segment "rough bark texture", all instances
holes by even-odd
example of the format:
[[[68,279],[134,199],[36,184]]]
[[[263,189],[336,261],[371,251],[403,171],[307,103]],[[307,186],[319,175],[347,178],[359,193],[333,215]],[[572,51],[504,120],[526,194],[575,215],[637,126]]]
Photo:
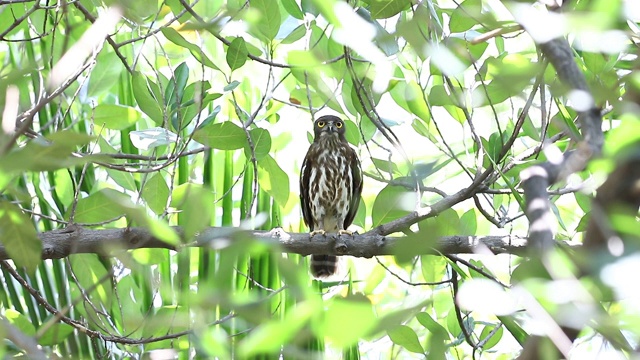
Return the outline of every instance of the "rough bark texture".
[[[42,259],[55,259],[67,257],[71,254],[90,253],[109,255],[119,251],[143,248],[156,248],[177,249],[191,246],[208,247],[218,249],[227,245],[233,241],[249,236],[278,247],[283,252],[305,255],[316,254],[346,255],[369,258],[380,255],[393,255],[396,249],[415,249],[417,254],[451,254],[472,253],[482,246],[497,254],[501,253],[524,254],[527,244],[527,238],[516,236],[450,236],[439,238],[435,243],[424,245],[423,240],[418,247],[418,241],[403,237],[380,236],[374,233],[356,234],[354,236],[342,235],[338,237],[317,235],[311,240],[308,233],[288,233],[279,228],[269,231],[246,231],[235,228],[213,227],[197,235],[193,242],[177,246],[169,244],[152,235],[147,228],[98,229],[98,230],[74,226],[69,228],[41,233],[39,237],[43,243]],[[4,247],[0,245],[0,259],[9,259]],[[175,231],[181,234],[181,228],[175,227]]]

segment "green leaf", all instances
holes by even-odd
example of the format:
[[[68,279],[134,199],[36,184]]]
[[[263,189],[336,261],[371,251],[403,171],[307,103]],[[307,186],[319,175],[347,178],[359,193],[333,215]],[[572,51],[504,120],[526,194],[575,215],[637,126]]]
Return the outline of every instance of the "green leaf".
[[[300,39],[307,33],[307,29],[305,24],[302,24],[298,26],[287,35],[281,42],[283,44],[290,44],[295,42]]]
[[[270,0],[249,0],[250,7],[259,11],[261,15],[261,17],[256,26],[259,32],[269,41],[273,40],[279,31],[281,23],[281,17],[278,2]]]
[[[315,330],[319,337],[325,336],[331,340],[332,344],[339,348],[343,348],[355,344],[373,329],[377,323],[377,319],[373,311],[372,306],[368,298],[363,295],[352,295],[346,298],[335,298],[330,302],[324,315],[322,323]]]
[[[277,353],[281,350],[282,346],[287,344],[299,334],[305,324],[314,315],[318,312],[321,304],[313,301],[299,302],[286,313],[283,319],[276,319],[260,324],[244,339],[240,343],[238,347],[241,358],[251,358],[254,354]]]
[[[81,199],[77,202],[74,221],[78,223],[96,223],[103,222],[117,218],[124,215],[125,213],[118,204],[117,199],[122,200],[128,200],[127,196],[112,189],[103,189],[101,190]],[[70,214],[66,214],[65,218],[68,219]]]
[[[74,329],[72,326],[65,323],[57,323],[50,326],[38,339],[38,344],[44,346],[51,346],[62,343],[67,337],[73,333]]]
[[[211,225],[213,216],[215,197],[211,190],[206,188],[199,184],[185,183],[175,188],[172,195],[171,206],[180,211],[180,221],[183,227],[184,233],[184,237],[187,241],[191,241],[196,233]]]
[[[253,148],[256,160],[260,160],[266,156],[269,152],[271,148],[271,143],[272,143],[270,134],[267,130],[260,128],[256,128],[249,131],[250,137],[253,144]],[[246,157],[250,160],[252,156],[248,141],[247,142],[244,147],[244,152]]]
[[[166,86],[164,100],[166,105],[172,105],[172,110],[182,103],[182,96],[184,92],[189,76],[189,69],[186,63],[183,62],[176,68],[172,76]]]
[[[174,29],[170,27],[162,27],[161,30],[164,36],[170,41],[177,45],[188,49],[195,59],[204,65],[213,69],[220,70],[204,53],[201,47],[198,46],[189,42],[181,35]]]
[[[0,200],[0,240],[3,244],[8,254],[18,267],[26,267],[30,274],[34,272],[41,259],[42,245],[41,241],[38,239],[36,230],[30,218],[24,214],[19,207],[9,202]]]
[[[388,160],[386,160],[375,158],[371,158],[372,161],[374,165],[378,170],[386,172],[390,174],[393,174],[398,172],[398,168],[396,163]]]
[[[124,69],[122,62],[114,52],[107,49],[103,49],[98,56],[96,64],[91,73],[87,90],[87,94],[90,96],[96,97],[101,95],[111,89],[120,79],[120,75]]]
[[[19,330],[25,335],[30,337],[34,336],[36,331],[34,326],[28,318],[19,312],[10,308],[4,309],[4,316],[11,325],[15,326]]]
[[[445,276],[447,271],[447,263],[442,256],[428,255],[423,255],[420,257],[421,261],[421,268],[424,279],[424,281],[429,282],[437,282],[445,280]]]
[[[226,58],[227,63],[232,70],[236,70],[244,65],[248,57],[248,51],[245,40],[241,37],[236,37],[231,43],[227,51]]]
[[[509,315],[510,316],[496,316],[500,321],[517,341],[521,346],[525,345],[528,339],[529,335],[514,319],[514,317]]]
[[[371,17],[375,19],[383,19],[391,17],[408,8],[411,6],[411,2],[404,0],[371,0],[370,7]]]
[[[429,122],[431,118],[430,112],[425,102],[425,98],[423,95],[423,91],[420,87],[416,82],[410,81],[405,86],[404,98],[410,111],[421,119],[425,122]]]
[[[122,130],[127,128],[139,121],[141,118],[141,114],[134,108],[122,105],[108,104],[100,104],[93,111],[93,120],[97,127],[103,126],[109,129],[116,130]]]
[[[289,182],[289,177],[280,167],[270,155],[267,155],[258,162],[258,181],[262,189],[264,189],[281,207],[285,207],[290,195]]]
[[[496,325],[486,325],[483,329],[480,336],[479,340],[484,341],[484,345],[482,348],[485,350],[490,349],[497,345],[501,339],[503,334],[503,327],[501,326],[497,329],[495,333],[489,339],[488,337],[491,333],[495,329]]]
[[[465,0],[452,12],[449,24],[450,30],[453,33],[463,32],[470,29],[479,23],[477,19],[480,14],[482,8],[482,4],[480,0]]]
[[[463,214],[463,215],[460,219],[460,225],[458,235],[467,235],[471,236],[476,234],[477,226],[477,218],[475,209],[471,209]]]
[[[413,207],[415,203],[414,193],[408,192],[405,188],[397,186],[388,185],[380,191],[375,200],[373,205],[372,214],[373,226],[375,227],[379,225],[399,218],[407,214]]]
[[[236,87],[240,85],[240,82],[236,80],[234,80],[223,88],[224,91],[226,92],[233,91]]]
[[[391,340],[396,344],[403,347],[411,352],[424,354],[424,350],[414,330],[406,325],[400,325],[395,328],[387,332]]]
[[[86,291],[89,298],[95,306],[99,308],[103,306],[107,308],[111,307],[111,302],[113,294],[112,281],[107,270],[100,260],[98,256],[94,254],[71,254],[69,258],[71,266],[80,286]],[[93,289],[90,291],[86,290]]]
[[[132,191],[137,191],[137,185],[134,177],[132,173],[118,170],[110,169],[105,169],[110,178],[125,189]]]
[[[287,13],[293,17],[299,20],[303,20],[304,19],[304,15],[300,7],[295,0],[282,0],[282,4]]]
[[[28,142],[26,146],[18,148],[7,155],[0,162],[0,170],[7,172],[40,171],[46,171],[69,167],[82,164],[93,161],[101,161],[110,162],[108,157],[97,155],[89,155],[81,157],[73,156],[72,152],[78,150],[78,147],[88,144],[93,138],[91,135],[76,133],[69,131],[61,131],[46,136],[47,142],[40,139]]]
[[[134,72],[132,78],[132,87],[134,98],[135,98],[139,108],[152,120],[158,125],[164,124],[164,111],[160,104],[162,103],[162,99],[156,99],[149,87],[152,82],[139,72]]]
[[[158,172],[147,180],[143,187],[141,195],[151,210],[160,215],[165,212],[170,191],[163,176]]]
[[[199,128],[194,133],[193,139],[204,145],[208,146],[215,149],[226,150],[233,150],[243,148],[246,142],[246,134],[244,130],[230,121],[226,121]]]
[[[360,143],[360,130],[359,130],[357,125],[352,121],[347,119],[344,122],[346,128],[345,133],[345,137],[349,143],[357,147]]]
[[[431,88],[428,96],[428,100],[431,106],[438,106],[453,105],[455,104],[451,97],[455,94],[449,94],[446,90],[443,85],[436,85]]]
[[[432,334],[438,335],[444,339],[446,339],[449,337],[446,329],[439,323],[431,317],[428,313],[424,312],[419,312],[421,313],[416,314],[416,318],[420,324],[424,326]]]

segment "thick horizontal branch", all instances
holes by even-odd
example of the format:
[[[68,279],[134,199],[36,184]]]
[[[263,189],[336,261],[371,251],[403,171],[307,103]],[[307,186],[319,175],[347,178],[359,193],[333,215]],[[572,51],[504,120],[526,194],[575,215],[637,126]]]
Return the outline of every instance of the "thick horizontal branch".
[[[40,233],[39,237],[43,244],[42,259],[57,259],[66,257],[71,254],[88,253],[112,255],[118,251],[145,248],[161,248],[178,250],[181,248],[194,246],[221,249],[233,242],[248,238],[252,238],[279,248],[283,252],[303,255],[322,254],[346,255],[369,258],[380,255],[392,255],[398,252],[420,254],[458,254],[475,252],[479,246],[484,246],[494,253],[507,253],[519,255],[525,252],[527,238],[518,236],[446,236],[430,242],[426,239],[420,239],[415,236],[383,236],[372,233],[336,236],[331,234],[314,236],[311,240],[308,233],[288,233],[281,229],[275,229],[271,231],[250,231],[227,227],[215,227],[209,228],[197,235],[193,242],[176,247],[157,238],[147,228],[93,229],[74,226],[63,229]],[[10,259],[4,247],[0,245],[0,259]],[[175,227],[176,232],[181,233],[181,228]]]

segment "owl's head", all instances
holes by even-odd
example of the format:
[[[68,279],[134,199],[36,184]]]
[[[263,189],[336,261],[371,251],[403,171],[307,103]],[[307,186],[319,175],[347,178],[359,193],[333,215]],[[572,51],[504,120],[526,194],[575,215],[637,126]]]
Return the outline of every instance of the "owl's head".
[[[344,139],[345,130],[346,130],[344,121],[337,117],[332,115],[326,115],[317,119],[314,123],[314,131],[315,139],[319,139],[328,136],[337,138]]]

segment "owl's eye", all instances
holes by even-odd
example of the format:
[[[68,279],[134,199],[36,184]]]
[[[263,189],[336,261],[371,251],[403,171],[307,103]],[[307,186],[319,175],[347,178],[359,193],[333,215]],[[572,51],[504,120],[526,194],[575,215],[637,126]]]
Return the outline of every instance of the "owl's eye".
[[[322,128],[327,124],[323,121],[319,121],[317,124],[317,126],[320,128]]]
[[[341,128],[343,127],[343,123],[341,122],[336,122],[335,124],[336,128],[340,129]]]

